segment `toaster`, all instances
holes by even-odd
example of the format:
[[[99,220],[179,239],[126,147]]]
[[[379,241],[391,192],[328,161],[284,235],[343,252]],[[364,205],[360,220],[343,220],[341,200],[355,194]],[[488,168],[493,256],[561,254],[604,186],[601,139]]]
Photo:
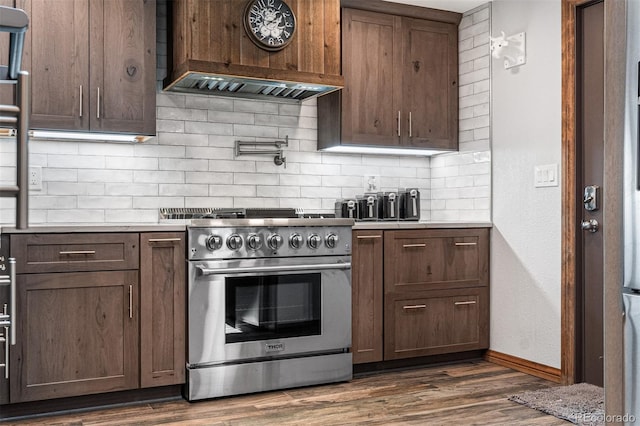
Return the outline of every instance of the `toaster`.
[[[370,194],[365,194],[357,199],[358,203],[358,218],[363,221],[374,221],[378,220],[379,208],[378,195],[374,193],[368,193]]]
[[[379,204],[379,219],[386,221],[395,221],[399,219],[400,207],[400,200],[398,192],[384,192],[378,194]]]
[[[349,218],[355,220],[359,218],[358,211],[358,203],[356,199],[346,199],[335,202],[335,213],[336,217],[341,218]]]
[[[414,188],[411,188],[400,191],[400,216],[401,220],[407,220],[418,221],[420,218],[420,193],[418,189]]]

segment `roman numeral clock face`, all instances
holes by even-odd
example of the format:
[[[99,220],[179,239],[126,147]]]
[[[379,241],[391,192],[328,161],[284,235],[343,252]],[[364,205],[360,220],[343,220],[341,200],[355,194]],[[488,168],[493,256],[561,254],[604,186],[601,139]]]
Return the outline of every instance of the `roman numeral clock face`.
[[[282,49],[290,43],[294,35],[296,27],[296,22],[295,15],[287,4],[281,0],[253,0],[248,3],[244,13],[244,24],[245,30],[251,40],[259,47],[265,50],[272,51],[277,51]]]

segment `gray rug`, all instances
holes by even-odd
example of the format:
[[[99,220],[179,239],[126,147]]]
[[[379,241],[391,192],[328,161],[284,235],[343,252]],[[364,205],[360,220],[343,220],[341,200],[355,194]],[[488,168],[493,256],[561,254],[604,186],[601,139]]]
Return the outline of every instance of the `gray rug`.
[[[555,387],[533,391],[529,391],[511,396],[507,399],[579,425],[604,425],[604,392],[603,388],[584,383],[574,385]]]

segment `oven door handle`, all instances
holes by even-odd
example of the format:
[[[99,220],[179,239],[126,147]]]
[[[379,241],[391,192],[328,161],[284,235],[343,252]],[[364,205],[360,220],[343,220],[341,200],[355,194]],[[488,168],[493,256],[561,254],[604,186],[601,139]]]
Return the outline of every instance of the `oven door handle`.
[[[202,265],[196,265],[200,275],[204,276],[220,274],[256,273],[275,272],[289,272],[304,271],[327,270],[342,270],[351,269],[351,264],[349,261],[344,263],[326,264],[318,264],[292,265],[274,266],[252,267],[219,268],[214,269],[208,268]]]

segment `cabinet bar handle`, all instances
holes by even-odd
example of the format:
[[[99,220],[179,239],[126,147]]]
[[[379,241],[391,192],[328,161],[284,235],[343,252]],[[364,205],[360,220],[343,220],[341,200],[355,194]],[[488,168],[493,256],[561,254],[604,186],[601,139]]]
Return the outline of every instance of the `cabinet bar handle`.
[[[407,305],[403,306],[403,309],[408,310],[422,309],[426,309],[426,305],[425,304],[421,304],[419,305]]]
[[[4,364],[0,364],[0,366],[4,366],[5,370],[5,379],[9,379],[9,364],[10,350],[10,346],[8,337],[9,335],[9,327],[4,327],[4,336],[1,341],[5,342],[4,343],[5,349],[5,357]]]
[[[177,242],[181,241],[181,238],[152,238],[154,239],[150,239],[147,241],[151,243],[158,242]]]
[[[16,274],[16,258],[8,258],[9,264],[11,285],[10,283],[10,296],[9,313],[11,317],[10,336],[10,344],[15,346],[16,342],[16,334],[18,317],[17,310],[17,296],[16,289],[17,291]],[[8,348],[7,351],[8,354]]]
[[[359,236],[355,237],[358,239],[375,239],[382,238],[382,236],[380,235],[369,235],[365,236]]]
[[[397,134],[399,138],[401,135],[401,112],[399,109],[398,113],[397,124]]]
[[[83,117],[83,87],[81,84],[79,87],[79,117]]]
[[[412,135],[412,113],[410,110],[409,115],[409,136],[411,139]]]
[[[454,305],[470,305],[475,304],[478,302],[476,301],[466,301],[462,302],[462,301],[460,302],[454,302]]]
[[[59,255],[95,255],[97,251],[93,250],[87,250],[83,251],[79,250],[80,251],[61,251],[60,250]]]
[[[455,242],[455,246],[475,246],[478,244],[475,242]]]
[[[407,244],[403,245],[403,248],[415,248],[426,247],[426,244],[424,243],[420,243],[422,244]]]
[[[97,91],[97,119],[100,119],[100,89],[98,86]]]
[[[129,318],[132,318],[133,316],[132,310],[133,306],[133,298],[132,289],[133,291],[132,285],[129,285]]]

